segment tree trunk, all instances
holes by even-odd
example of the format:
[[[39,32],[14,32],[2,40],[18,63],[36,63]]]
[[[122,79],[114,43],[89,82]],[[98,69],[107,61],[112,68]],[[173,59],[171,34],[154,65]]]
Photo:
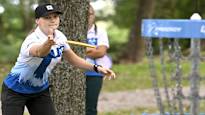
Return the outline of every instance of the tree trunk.
[[[33,22],[33,21],[30,11],[31,11],[31,7],[30,9],[32,3],[34,3],[32,1],[28,0],[20,0],[20,6],[21,14],[23,21],[23,26],[22,31],[27,32],[29,32],[31,30],[32,26],[31,22]]]
[[[151,18],[154,12],[155,0],[139,0],[139,5],[138,10],[136,16],[136,20],[131,28],[128,42],[125,47],[125,50],[123,51],[121,57],[120,55],[120,60],[128,62],[137,62],[141,60],[144,55],[145,49],[144,41],[145,40],[141,39],[141,20],[144,18]]]
[[[57,113],[57,115],[85,115],[85,78],[82,70],[76,68],[72,66],[68,63],[63,60],[62,61],[62,62],[55,67],[53,71],[51,76],[49,77],[51,96],[53,100]],[[67,37],[69,39],[75,40],[84,42],[87,34],[87,14],[88,10],[89,2],[88,0],[51,0],[51,2],[58,5],[63,12],[63,14],[61,18],[61,22],[60,29]],[[85,56],[84,49],[83,47],[73,46],[70,47],[80,56],[83,57]]]
[[[201,50],[203,50],[204,52],[205,48],[205,40],[203,39],[201,39]]]

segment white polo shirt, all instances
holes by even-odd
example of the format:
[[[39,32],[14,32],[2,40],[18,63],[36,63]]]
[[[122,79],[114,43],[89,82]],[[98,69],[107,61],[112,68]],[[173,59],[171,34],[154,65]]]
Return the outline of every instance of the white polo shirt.
[[[37,27],[34,32],[27,36],[26,38],[22,44],[19,56],[18,55],[17,61],[11,71],[7,76],[4,82],[8,87],[9,88],[17,92],[27,94],[37,93],[42,91],[49,87],[48,81],[48,77],[54,67],[61,59],[63,51],[66,50],[70,49],[70,46],[66,43],[67,39],[63,33],[58,30],[55,30],[54,35],[54,40],[55,40],[57,44],[52,46],[50,52],[47,56],[43,57],[35,57],[30,55],[29,52],[30,48],[35,44],[40,44],[44,43],[47,39],[47,36],[41,31],[39,27]]]

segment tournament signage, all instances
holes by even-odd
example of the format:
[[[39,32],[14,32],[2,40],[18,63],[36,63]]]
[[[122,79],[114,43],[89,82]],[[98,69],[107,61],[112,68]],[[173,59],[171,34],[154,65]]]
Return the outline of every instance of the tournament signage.
[[[167,38],[205,38],[205,20],[179,20],[159,19],[145,19],[142,21],[141,32],[142,36],[144,37],[148,37]]]

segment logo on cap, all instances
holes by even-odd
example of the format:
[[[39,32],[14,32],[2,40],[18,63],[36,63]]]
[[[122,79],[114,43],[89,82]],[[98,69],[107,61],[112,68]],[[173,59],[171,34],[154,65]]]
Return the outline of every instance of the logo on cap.
[[[52,5],[47,5],[46,8],[48,10],[53,10],[54,9]]]

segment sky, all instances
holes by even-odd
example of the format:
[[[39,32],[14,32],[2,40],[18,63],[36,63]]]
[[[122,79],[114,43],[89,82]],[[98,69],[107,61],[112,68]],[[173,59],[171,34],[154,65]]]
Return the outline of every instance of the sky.
[[[4,7],[0,4],[0,14],[1,14],[5,11]]]

